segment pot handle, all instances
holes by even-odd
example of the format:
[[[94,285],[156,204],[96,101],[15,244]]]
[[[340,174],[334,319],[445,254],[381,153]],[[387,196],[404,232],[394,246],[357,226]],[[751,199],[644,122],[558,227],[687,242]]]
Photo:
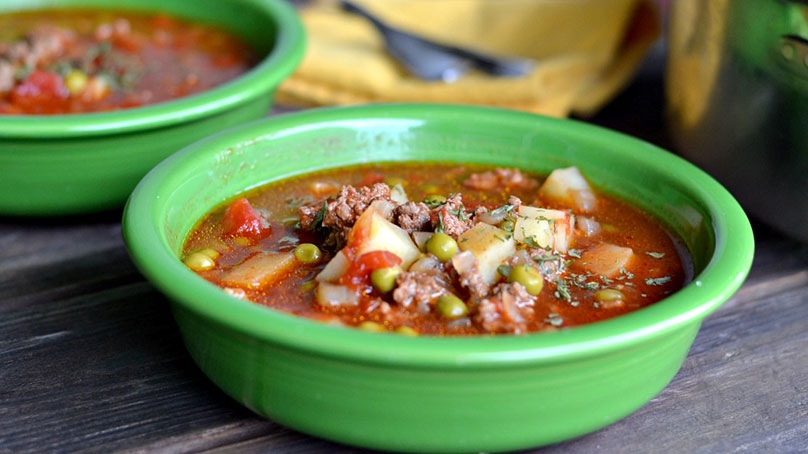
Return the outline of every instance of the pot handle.
[[[791,33],[780,36],[779,49],[779,55],[776,59],[778,66],[786,72],[801,80],[808,80],[808,7],[808,0],[779,0],[785,5],[789,21],[793,26]]]
[[[797,35],[783,35],[780,40],[780,65],[793,74],[804,77],[808,77],[808,39],[802,37]]]

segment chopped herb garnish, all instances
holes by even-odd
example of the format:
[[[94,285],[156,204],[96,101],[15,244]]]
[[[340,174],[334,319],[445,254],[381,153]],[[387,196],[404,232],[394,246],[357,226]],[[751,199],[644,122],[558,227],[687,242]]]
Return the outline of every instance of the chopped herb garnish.
[[[652,285],[656,286],[659,285],[663,285],[671,280],[671,276],[663,276],[665,277],[653,278],[647,278],[644,282],[648,285]]]
[[[551,313],[547,315],[549,316],[545,319],[545,322],[551,325],[556,327],[564,325],[563,324],[563,320],[559,314],[553,313]]]
[[[627,279],[632,279],[634,278],[634,274],[622,267],[620,267],[619,271],[621,275],[625,277]]]
[[[505,215],[511,213],[515,207],[512,205],[507,204],[502,206],[501,206],[489,212],[494,216],[496,216]]]
[[[323,228],[323,221],[326,214],[328,210],[328,205],[327,201],[324,201],[323,204],[316,214],[313,222],[313,226],[314,230],[319,230]]]
[[[435,228],[435,233],[445,233],[445,226],[442,212],[438,212],[438,220],[437,224]]]
[[[448,212],[462,221],[466,221],[470,219],[471,219],[471,215],[465,211],[465,208],[461,205],[456,209],[452,210],[452,209],[447,210]]]
[[[665,253],[649,251],[645,253],[646,254],[656,259],[660,259],[664,257],[665,255]]]
[[[530,247],[534,248],[538,248],[540,249],[542,248],[538,243],[535,237],[536,236],[525,236],[523,240],[523,243]]]
[[[569,249],[568,251],[568,255],[575,258],[581,258],[581,255],[582,251],[578,249]]]
[[[557,288],[555,294],[556,298],[562,299],[568,302],[572,302],[571,293],[570,295],[567,282],[563,280],[557,280],[556,285],[557,283]]]
[[[497,267],[497,272],[502,276],[506,278],[508,278],[512,269],[512,267],[507,265],[501,265]]]

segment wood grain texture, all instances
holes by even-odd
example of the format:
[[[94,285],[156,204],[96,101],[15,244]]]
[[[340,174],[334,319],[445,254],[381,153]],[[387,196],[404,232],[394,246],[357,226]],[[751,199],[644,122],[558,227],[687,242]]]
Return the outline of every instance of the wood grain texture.
[[[0,245],[13,236],[15,247],[0,249],[0,402],[0,452],[111,452],[197,452],[202,451],[353,452],[357,450],[302,435],[258,417],[221,393],[198,371],[184,351],[165,299],[142,279],[127,257],[116,220],[95,220],[85,223],[40,226],[0,218]],[[598,432],[545,449],[540,452],[791,452],[802,448],[808,436],[808,352],[805,326],[808,321],[808,249],[757,225],[758,250],[750,277],[733,299],[706,320],[681,371],[666,389],[636,413]]]
[[[0,218],[0,452],[213,452],[354,453],[360,450],[309,437],[262,419],[224,395],[201,374],[183,348],[165,299],[143,280],[130,261],[120,235],[119,212],[72,219],[34,219]],[[808,248],[756,224],[757,249],[752,271],[739,293],[706,320],[681,370],[661,393],[634,414],[602,430],[568,442],[538,450],[542,453],[627,453],[650,452],[705,453],[794,452],[805,451],[808,430]],[[641,76],[632,87],[592,121],[667,145],[659,116],[661,81]]]

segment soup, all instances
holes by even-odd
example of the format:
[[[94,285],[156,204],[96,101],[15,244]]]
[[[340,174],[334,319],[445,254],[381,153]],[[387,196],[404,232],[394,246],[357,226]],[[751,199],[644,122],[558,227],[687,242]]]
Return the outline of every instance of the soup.
[[[270,184],[242,196],[206,216],[187,238],[182,260],[198,274],[236,297],[325,323],[412,335],[518,334],[566,328],[607,319],[646,307],[681,288],[688,281],[689,259],[680,244],[656,219],[625,203],[597,192],[575,166],[556,170],[544,178],[514,169],[444,164],[368,165],[318,172]]]
[[[90,10],[47,10],[0,14],[0,114],[43,115],[97,112],[129,108],[158,103],[205,91],[235,78],[247,71],[257,63],[258,57],[247,44],[229,32],[209,25],[190,22],[162,14]]]

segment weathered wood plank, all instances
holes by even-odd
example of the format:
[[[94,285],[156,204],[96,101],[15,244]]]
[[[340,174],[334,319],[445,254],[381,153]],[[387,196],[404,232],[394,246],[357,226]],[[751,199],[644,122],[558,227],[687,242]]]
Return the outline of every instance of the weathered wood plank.
[[[24,248],[0,257],[1,274],[16,277],[1,284],[0,327],[0,443],[4,449],[19,451],[115,450],[192,452],[210,449],[233,451],[271,449],[283,452],[356,451],[352,449],[302,435],[258,417],[223,395],[193,366],[179,339],[165,299],[137,274],[113,225],[86,225],[66,229],[22,231],[35,257],[23,261]],[[751,278],[729,303],[707,319],[681,371],[661,394],[633,415],[601,431],[542,451],[611,452],[637,452],[653,448],[659,451],[698,452],[780,451],[795,448],[808,438],[806,397],[808,384],[805,323],[808,319],[808,262],[800,246],[764,230],[761,234]],[[60,254],[49,254],[54,245],[66,246]],[[2,224],[0,231],[15,230],[12,224]],[[38,280],[25,276],[38,273]]]

